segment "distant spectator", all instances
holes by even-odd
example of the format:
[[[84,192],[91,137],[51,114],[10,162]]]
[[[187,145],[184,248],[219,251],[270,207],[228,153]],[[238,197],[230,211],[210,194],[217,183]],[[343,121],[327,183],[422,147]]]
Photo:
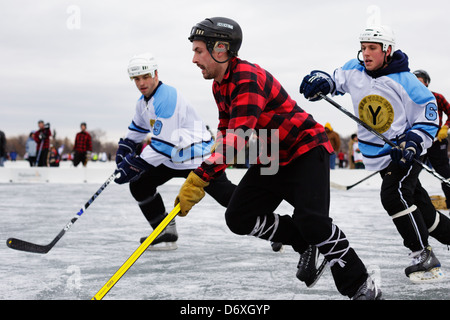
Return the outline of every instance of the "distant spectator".
[[[27,159],[29,162],[31,167],[35,166],[36,162],[37,150],[37,145],[34,139],[33,138],[33,133],[35,132],[31,132],[26,142],[25,148],[27,157]]]
[[[86,123],[82,122],[80,126],[81,130],[76,136],[75,140],[74,149],[74,156],[73,163],[76,168],[80,162],[86,167],[89,156],[88,158],[88,154],[92,152],[92,139],[90,134],[86,130]]]
[[[51,146],[49,156],[49,166],[52,167],[59,167],[60,160],[60,156],[58,151],[55,146]]]
[[[4,162],[6,159],[7,154],[6,149],[6,137],[3,131],[0,131],[0,167],[2,167],[4,166]]]
[[[353,158],[355,166],[355,169],[365,169],[365,166],[363,162],[363,157],[361,152],[359,148],[358,139],[359,138],[355,137],[353,145]]]
[[[9,157],[12,162],[15,162],[17,158],[17,152],[14,150],[9,153]]]
[[[330,169],[335,169],[336,159],[337,152],[340,150],[341,141],[338,133],[334,131],[330,124],[330,123],[327,122],[324,127],[329,140],[332,146],[334,151],[330,156]]]
[[[37,144],[37,157],[36,161],[38,167],[44,167],[48,166],[48,157],[50,145],[50,136],[51,138],[50,124],[48,123],[45,124],[41,119],[38,123],[39,130],[34,133],[33,137]]]
[[[338,155],[339,163],[339,168],[344,168],[345,166],[345,153],[341,150]]]

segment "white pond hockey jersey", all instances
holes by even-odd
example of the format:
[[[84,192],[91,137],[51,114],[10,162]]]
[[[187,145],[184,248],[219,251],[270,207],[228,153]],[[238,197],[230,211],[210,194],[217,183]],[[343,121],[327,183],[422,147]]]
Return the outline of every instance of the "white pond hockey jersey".
[[[185,100],[175,88],[160,82],[156,90],[147,102],[143,95],[137,102],[135,114],[125,137],[137,143],[142,142],[151,132],[151,143],[144,148],[140,157],[155,167],[162,164],[174,169],[195,169],[210,155],[210,151],[214,142],[211,135],[193,107]]]
[[[340,68],[336,69],[332,77],[336,85],[334,95],[350,94],[354,108],[354,112],[360,119],[387,138],[396,143],[397,137],[411,130],[423,139],[423,155],[431,145],[438,129],[438,110],[435,98],[431,92],[410,72],[400,72],[373,78],[366,73],[364,67],[357,59],[353,59]],[[376,171],[384,169],[391,162],[390,153],[391,147],[372,133],[358,124],[358,135],[359,147],[364,157],[364,164],[366,169]]]

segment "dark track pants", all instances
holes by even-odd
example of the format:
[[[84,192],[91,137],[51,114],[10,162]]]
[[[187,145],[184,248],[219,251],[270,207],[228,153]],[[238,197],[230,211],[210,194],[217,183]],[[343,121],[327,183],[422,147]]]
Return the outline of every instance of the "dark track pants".
[[[412,166],[408,168],[403,168],[391,162],[389,166],[380,172],[383,179],[380,196],[384,208],[393,219],[395,225],[404,242],[404,246],[409,248],[412,252],[421,250],[428,245],[428,236],[431,235],[443,244],[450,244],[450,219],[444,215],[436,211],[431,201],[427,192],[422,186],[418,178],[420,173],[423,169],[421,165],[414,162]]]
[[[249,168],[247,172],[237,187],[227,208],[225,216],[227,224],[234,233],[242,235],[250,235],[264,239],[293,246],[294,250],[300,253],[304,252],[308,245],[318,245],[319,250],[330,262],[331,268],[338,291],[342,294],[351,297],[367,278],[367,270],[355,252],[350,246],[342,231],[333,224],[329,214],[330,193],[329,180],[329,155],[323,147],[317,147],[285,166],[280,167],[277,173],[273,175],[262,175],[260,171],[261,167],[256,165]],[[276,209],[284,199],[295,208],[292,216],[275,214]]]

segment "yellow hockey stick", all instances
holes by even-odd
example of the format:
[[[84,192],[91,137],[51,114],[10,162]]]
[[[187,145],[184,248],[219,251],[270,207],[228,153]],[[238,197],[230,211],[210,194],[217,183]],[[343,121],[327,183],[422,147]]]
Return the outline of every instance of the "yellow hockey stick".
[[[158,226],[147,238],[135,251],[124,263],[118,270],[95,295],[91,300],[101,300],[121,278],[128,270],[137,260],[149,246],[154,240],[166,227],[175,217],[179,213],[180,209],[180,204],[177,204],[175,207]]]

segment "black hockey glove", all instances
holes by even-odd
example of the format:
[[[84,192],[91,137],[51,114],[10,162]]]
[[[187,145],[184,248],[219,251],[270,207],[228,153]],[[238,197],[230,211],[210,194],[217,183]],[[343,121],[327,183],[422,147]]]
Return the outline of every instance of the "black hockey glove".
[[[138,144],[129,139],[123,139],[121,138],[118,144],[118,151],[117,149],[115,160],[117,165],[118,165],[123,161],[125,157],[129,154],[135,153],[137,148]]]
[[[317,101],[323,99],[319,96],[319,92],[325,95],[334,91],[335,87],[334,81],[332,79],[330,75],[323,71],[313,70],[309,75],[305,76],[301,84],[299,89],[300,93],[304,95],[305,98],[311,101]]]
[[[128,154],[124,159],[118,166],[115,172],[116,174],[120,173],[120,177],[116,178],[114,181],[119,184],[124,184],[124,183],[136,181],[143,173],[151,167],[151,165],[141,158],[132,154]]]
[[[404,168],[409,168],[412,164],[415,159],[419,159],[423,149],[422,144],[423,146],[423,141],[421,137],[413,132],[409,131],[406,135],[402,142],[401,140],[399,146],[391,148],[390,154],[392,161],[397,164]]]

